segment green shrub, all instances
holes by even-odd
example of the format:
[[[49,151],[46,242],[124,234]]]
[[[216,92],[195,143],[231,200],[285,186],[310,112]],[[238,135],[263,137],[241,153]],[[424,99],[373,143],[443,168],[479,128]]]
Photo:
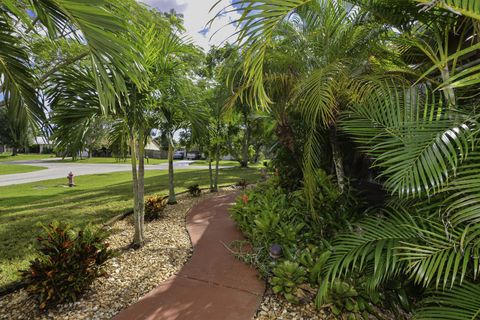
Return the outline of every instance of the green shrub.
[[[324,287],[329,287],[325,289],[326,294],[322,302],[320,303],[316,300],[317,307],[326,307],[336,316],[344,316],[348,315],[348,319],[370,319],[371,315],[381,319],[376,311],[369,302],[372,298],[367,295],[360,292],[351,284],[345,281],[336,280],[327,285],[325,281]]]
[[[314,197],[314,210],[309,206],[303,189],[288,193],[283,189],[279,187],[278,178],[272,178],[247,191],[237,199],[237,203],[230,209],[231,214],[240,229],[252,244],[253,252],[248,258],[271,284],[274,292],[279,294],[292,303],[307,301],[315,296],[320,285],[327,282],[326,272],[329,267],[329,260],[334,249],[330,243],[335,235],[339,232],[349,228],[349,224],[343,223],[343,219],[355,219],[357,200],[347,190],[342,193],[326,174],[319,171],[316,178],[318,185]],[[324,289],[324,295],[332,306],[332,312],[340,311],[355,317],[367,310],[363,306],[368,299],[358,296],[352,297],[348,295],[353,291],[342,292],[342,288]],[[269,256],[269,250],[274,243],[282,246],[282,256],[276,261]],[[324,306],[323,303],[316,306],[320,308]]]
[[[86,290],[97,277],[103,275],[102,265],[113,255],[113,251],[108,249],[106,241],[108,234],[102,229],[93,230],[90,226],[80,230],[74,230],[67,224],[53,222],[47,226],[43,226],[44,232],[37,239],[39,245],[38,250],[39,257],[30,263],[29,270],[24,271],[23,275],[28,284],[27,291],[38,299],[40,310],[57,304],[74,301]]]
[[[167,199],[164,197],[160,195],[155,195],[153,196],[147,197],[145,200],[145,220],[148,221],[152,221],[161,217],[167,205]]]
[[[313,197],[310,202],[313,206],[313,213],[316,228],[315,232],[325,239],[330,240],[340,233],[351,230],[353,223],[359,220],[362,215],[363,210],[361,209],[362,203],[361,198],[353,187],[348,182],[342,192],[336,183],[322,170],[317,170],[315,174],[315,186],[312,193]],[[295,193],[307,204],[306,190],[303,189]]]
[[[191,196],[196,197],[200,196],[201,192],[201,190],[198,184],[194,184],[189,186],[188,186],[187,190]]]
[[[287,261],[283,261],[273,268],[273,275],[270,280],[270,284],[272,285],[272,289],[275,294],[280,294],[288,301],[292,303],[299,303],[305,295],[304,289],[300,286],[306,282],[307,271],[301,266],[296,262]]]
[[[246,188],[248,185],[247,181],[244,179],[240,179],[237,183],[236,185],[242,189],[246,189]]]
[[[322,280],[322,272],[325,265],[331,254],[330,250],[321,251],[319,247],[312,245],[308,245],[308,247],[300,251],[296,259],[308,272],[308,279],[310,283],[315,286],[318,286]]]

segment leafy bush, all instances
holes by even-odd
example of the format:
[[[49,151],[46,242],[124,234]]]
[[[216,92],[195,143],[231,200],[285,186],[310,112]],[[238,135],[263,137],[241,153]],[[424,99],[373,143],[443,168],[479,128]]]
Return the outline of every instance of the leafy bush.
[[[79,230],[74,230],[67,224],[55,222],[43,227],[44,231],[37,239],[39,247],[38,251],[39,257],[31,262],[29,270],[24,271],[23,275],[28,284],[27,291],[38,299],[40,310],[60,303],[75,301],[90,285],[97,277],[103,275],[102,265],[113,255],[113,251],[108,249],[109,245],[105,242],[109,234],[101,229],[94,230],[89,227]]]
[[[273,268],[273,275],[270,280],[270,284],[272,285],[272,289],[274,293],[283,295],[287,301],[294,303],[298,303],[305,295],[304,289],[302,289],[302,285],[306,282],[307,271],[301,266],[296,262],[284,261]]]
[[[331,239],[336,235],[347,230],[351,232],[353,223],[360,219],[363,211],[363,203],[360,196],[348,182],[343,191],[341,191],[336,183],[322,170],[317,170],[314,177],[315,181],[315,185],[312,191],[311,205],[313,205],[313,213],[317,228],[316,232],[320,233],[321,237],[325,239]],[[307,189],[303,189],[297,192],[302,199],[307,203]]]
[[[201,190],[198,184],[195,184],[188,186],[187,191],[188,189],[189,194],[193,196],[194,197],[196,197],[200,196],[201,192]]]
[[[155,195],[153,196],[147,197],[145,201],[145,220],[148,221],[152,221],[161,217],[167,205],[167,199],[165,199],[165,197],[159,195]]]
[[[296,202],[295,197],[286,195],[273,182],[269,181],[263,184],[259,184],[257,188],[247,191],[230,210],[232,216],[241,230],[249,239],[255,247],[269,248],[274,243],[282,245],[285,249],[289,247],[294,251],[295,245],[300,239],[304,239],[304,235],[309,234],[307,230],[303,230],[309,227],[305,223],[305,213],[302,209],[291,205]]]
[[[236,185],[241,188],[243,189],[247,189],[246,188],[248,184],[246,180],[244,179],[240,179],[237,183]]]
[[[359,202],[354,194],[346,190],[342,193],[326,174],[319,171],[313,209],[308,204],[304,189],[288,193],[278,185],[279,177],[272,178],[245,192],[231,209],[231,214],[238,226],[251,243],[254,251],[248,257],[248,261],[252,262],[272,286],[273,291],[293,303],[307,301],[316,295],[310,293],[324,283],[332,284],[327,277],[333,248],[331,242],[336,234],[349,229],[351,224],[343,223],[346,219],[355,220],[361,215],[355,211]],[[344,293],[342,288],[333,286],[324,288],[323,300],[316,306],[332,305],[332,312],[340,311],[358,317],[360,313],[367,312],[363,302],[369,299],[362,297],[353,298],[348,295],[354,290]],[[283,255],[275,262],[269,255],[270,247],[274,244],[281,245]]]

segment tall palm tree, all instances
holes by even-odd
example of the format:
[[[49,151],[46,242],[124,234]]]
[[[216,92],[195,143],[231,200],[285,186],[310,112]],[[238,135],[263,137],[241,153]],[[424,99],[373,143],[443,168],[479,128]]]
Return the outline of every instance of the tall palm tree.
[[[169,76],[163,68],[163,64],[170,59],[174,58],[174,51],[179,46],[171,44],[178,42],[172,32],[167,21],[157,15],[138,5],[133,11],[130,19],[135,22],[129,30],[138,36],[138,41],[130,46],[142,47],[142,68],[147,72],[141,85],[127,79],[121,80],[126,82],[126,94],[118,95],[114,106],[105,111],[96,84],[95,70],[90,66],[79,63],[56,72],[51,76],[55,79],[48,88],[47,95],[52,108],[56,134],[60,142],[68,139],[70,144],[74,141],[77,148],[83,146],[86,134],[96,119],[107,117],[112,123],[112,140],[123,146],[128,146],[131,155],[135,233],[132,245],[137,248],[143,246],[144,242],[144,168],[145,146],[151,131],[155,126],[152,115],[156,107],[156,97],[165,95],[164,88],[158,83],[158,77]]]

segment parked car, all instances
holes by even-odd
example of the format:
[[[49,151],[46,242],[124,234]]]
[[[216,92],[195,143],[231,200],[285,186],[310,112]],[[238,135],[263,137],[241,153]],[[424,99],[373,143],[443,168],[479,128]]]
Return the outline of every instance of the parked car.
[[[201,153],[197,151],[192,151],[187,153],[187,160],[200,160],[201,158]]]
[[[184,158],[184,152],[182,151],[176,151],[175,153],[174,151],[173,159],[176,160],[183,160]]]

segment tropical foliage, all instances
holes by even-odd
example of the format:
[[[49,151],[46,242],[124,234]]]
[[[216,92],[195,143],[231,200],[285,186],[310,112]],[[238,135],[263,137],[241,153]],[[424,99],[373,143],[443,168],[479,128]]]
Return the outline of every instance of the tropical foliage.
[[[420,307],[412,312],[417,319],[447,318],[456,319],[477,318],[480,305],[471,293],[478,289],[478,170],[478,97],[475,87],[478,83],[479,53],[478,32],[480,8],[476,1],[400,1],[362,0],[350,1],[298,0],[287,1],[241,1],[239,43],[243,58],[242,72],[244,84],[235,96],[253,105],[268,109],[272,114],[289,107],[287,119],[297,112],[301,114],[306,136],[294,135],[284,149],[301,150],[304,191],[314,222],[325,218],[333,209],[319,210],[315,206],[317,189],[326,183],[316,179],[315,171],[321,168],[334,175],[341,193],[345,193],[346,182],[350,181],[364,196],[368,209],[341,222],[340,233],[325,234],[323,239],[331,241],[333,253],[322,268],[322,281],[316,299],[318,307],[331,303],[332,289],[338,281],[345,281],[353,286],[384,294],[394,286],[400,300],[398,306],[407,311],[411,302]],[[425,288],[425,292],[417,290],[425,299],[417,303],[418,298],[407,299],[403,291],[413,287]],[[290,178],[291,184],[297,185],[298,178]],[[295,149],[295,142],[304,146]]]
[[[87,227],[80,230],[74,230],[71,226],[57,222],[54,222],[47,226],[43,226],[44,232],[37,238],[40,257],[31,262],[29,269],[25,272],[25,278],[28,282],[28,291],[38,299],[40,309],[45,309],[55,304],[75,301],[87,289],[96,277],[106,274],[101,270],[104,263],[114,255],[106,240],[109,234],[101,229],[95,230],[91,227]]]

